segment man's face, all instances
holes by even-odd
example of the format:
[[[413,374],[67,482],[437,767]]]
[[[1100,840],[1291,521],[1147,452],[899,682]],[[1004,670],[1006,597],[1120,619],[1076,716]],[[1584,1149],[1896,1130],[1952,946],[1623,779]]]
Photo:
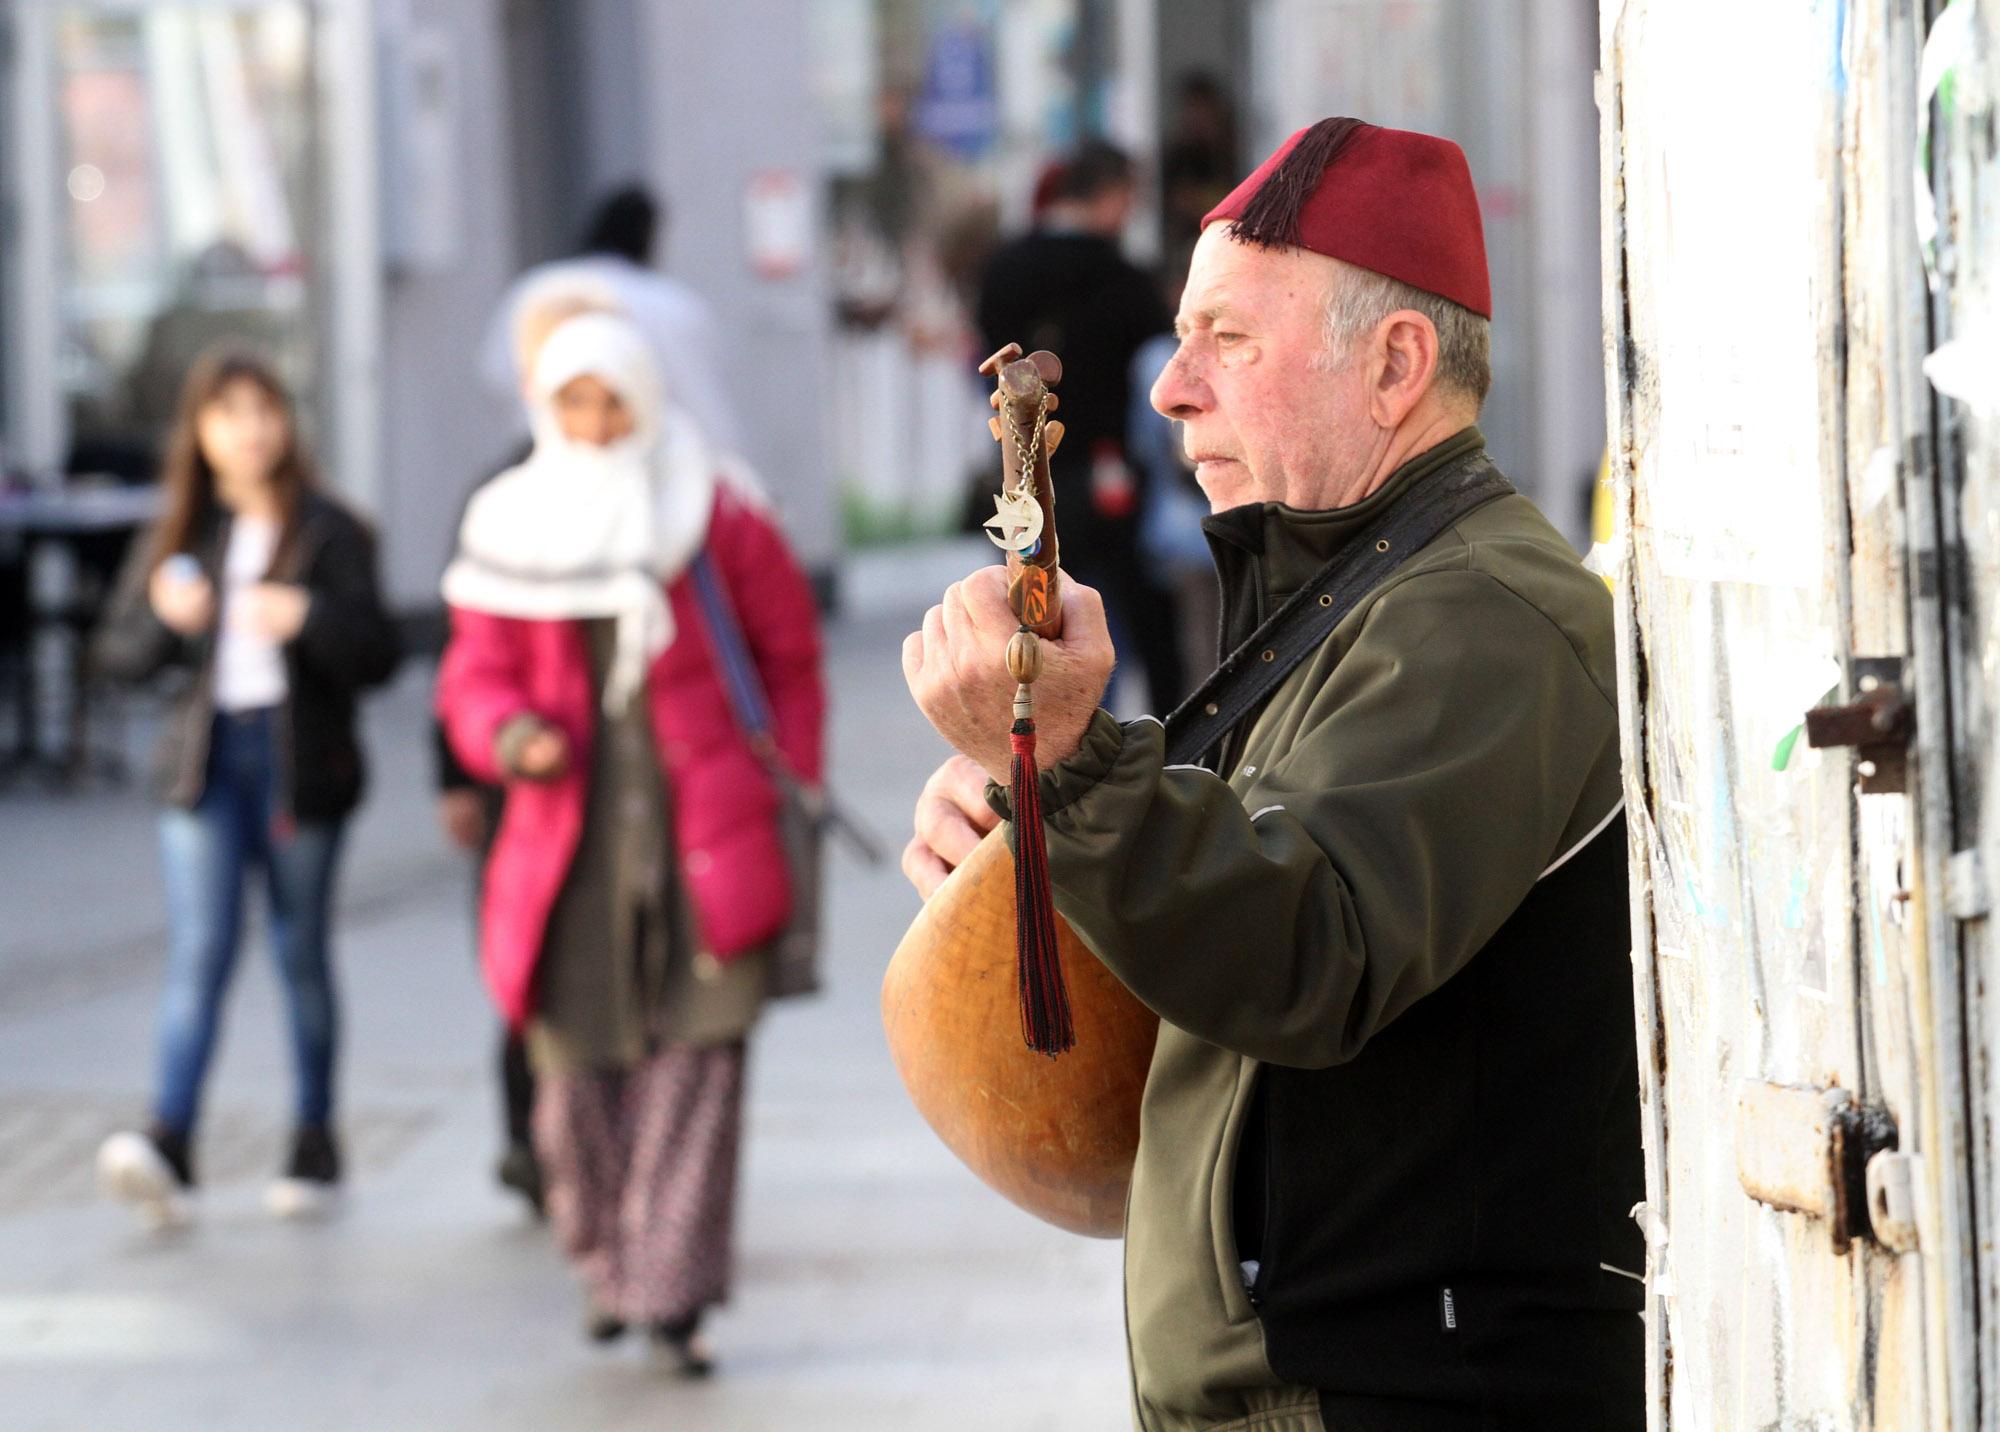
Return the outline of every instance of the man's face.
[[[1329,371],[1324,356],[1323,303],[1341,265],[1329,258],[1300,249],[1266,249],[1233,240],[1225,223],[1209,225],[1194,250],[1176,324],[1181,346],[1151,390],[1153,407],[1184,424],[1184,446],[1214,512],[1249,503],[1278,502],[1309,510],[1334,506],[1361,476],[1380,434],[1370,418],[1362,366],[1342,362]]]

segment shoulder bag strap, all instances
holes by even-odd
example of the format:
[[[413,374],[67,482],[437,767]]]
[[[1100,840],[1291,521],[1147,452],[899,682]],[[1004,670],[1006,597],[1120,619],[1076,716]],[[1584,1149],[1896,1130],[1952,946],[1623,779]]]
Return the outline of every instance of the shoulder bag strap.
[[[1204,683],[1166,719],[1166,751],[1169,764],[1206,763],[1240,722],[1257,710],[1307,656],[1319,649],[1332,630],[1399,565],[1473,511],[1516,490],[1481,451],[1459,465],[1425,479],[1355,534],[1343,548],[1236,648]]]

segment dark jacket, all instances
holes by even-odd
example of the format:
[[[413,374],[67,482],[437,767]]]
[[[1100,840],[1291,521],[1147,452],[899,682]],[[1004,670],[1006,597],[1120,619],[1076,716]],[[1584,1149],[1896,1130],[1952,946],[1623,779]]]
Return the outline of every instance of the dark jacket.
[[[374,538],[358,519],[325,494],[309,493],[302,502],[295,529],[282,543],[271,578],[304,586],[312,597],[304,626],[283,651],[288,690],[279,721],[282,766],[278,774],[283,808],[300,821],[333,820],[352,812],[362,796],[366,776],[356,733],[356,696],[390,678],[401,656],[400,640],[379,596]],[[182,680],[157,748],[155,763],[158,794],[171,804],[192,808],[204,793],[213,705],[214,631],[186,639],[165,626],[153,612],[147,591],[152,572],[150,537],[136,541],[93,646],[98,670],[136,684],[170,672]],[[192,552],[219,593],[231,519],[221,511],[196,535]]]
[[[1605,589],[1528,500],[1513,494],[1479,508],[1409,559],[1354,609],[1254,716],[1224,772],[1165,764],[1162,726],[1097,716],[1078,754],[1042,777],[1056,906],[1112,971],[1164,1020],[1147,1085],[1126,1229],[1127,1309],[1138,1423],[1149,1432],[1321,1432],[1635,1432],[1644,1426],[1641,1239],[1626,1213],[1643,1195],[1611,606]],[[1263,504],[1222,513],[1207,524],[1223,579],[1225,630],[1241,637],[1388,504],[1484,445],[1472,428],[1416,459],[1360,505],[1316,513]]]

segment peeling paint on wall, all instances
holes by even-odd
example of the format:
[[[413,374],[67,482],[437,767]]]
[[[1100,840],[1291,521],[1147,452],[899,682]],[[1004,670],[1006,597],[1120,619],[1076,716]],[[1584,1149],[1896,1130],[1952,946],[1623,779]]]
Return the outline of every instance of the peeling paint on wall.
[[[1918,223],[1919,18],[1891,1],[1742,6],[1722,0],[1603,0],[1601,104],[1605,127],[1605,284],[1627,792],[1635,876],[1635,1008],[1642,1045],[1653,1263],[1649,1321],[1655,1426],[1692,1429],[1974,1428],[1977,1422],[1967,1078],[1958,934],[1941,897],[1960,814],[1951,712],[1972,709],[1952,657],[1955,507],[1942,507],[1934,412],[1921,378],[1932,323]],[[1903,792],[1859,794],[1854,749],[1801,750],[1796,732],[1806,708],[1858,699],[1857,658],[1888,660],[1915,702],[1917,738]],[[1878,1157],[1921,1190],[1912,1252],[1874,1240],[1859,1171]],[[1947,290],[1966,279],[1969,227],[1995,274],[1992,180],[1961,183],[1981,218],[1942,208],[1936,268]],[[1990,175],[1995,142],[1952,110],[1934,149]],[[1820,1167],[1851,1159],[1810,1207],[1772,1194],[1771,1171]],[[1965,517],[1981,524],[1987,593],[2000,593],[2000,502],[1982,495]],[[1853,1123],[1785,1119],[1821,1096],[1835,1090]],[[1957,70],[1992,65],[1989,3]],[[1765,1110],[1754,1174],[1737,1135],[1744,1108]],[[2000,618],[1976,636],[1985,667],[2000,666]],[[1931,367],[1976,388],[1962,350]]]

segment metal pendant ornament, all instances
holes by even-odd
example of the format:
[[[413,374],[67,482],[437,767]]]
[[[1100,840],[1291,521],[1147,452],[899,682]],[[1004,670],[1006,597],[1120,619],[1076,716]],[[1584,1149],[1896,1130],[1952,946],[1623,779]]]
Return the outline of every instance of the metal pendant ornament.
[[[1042,509],[1030,493],[1014,491],[995,495],[996,514],[984,524],[990,540],[1001,549],[1014,554],[1033,555],[1038,548],[1044,525]]]

